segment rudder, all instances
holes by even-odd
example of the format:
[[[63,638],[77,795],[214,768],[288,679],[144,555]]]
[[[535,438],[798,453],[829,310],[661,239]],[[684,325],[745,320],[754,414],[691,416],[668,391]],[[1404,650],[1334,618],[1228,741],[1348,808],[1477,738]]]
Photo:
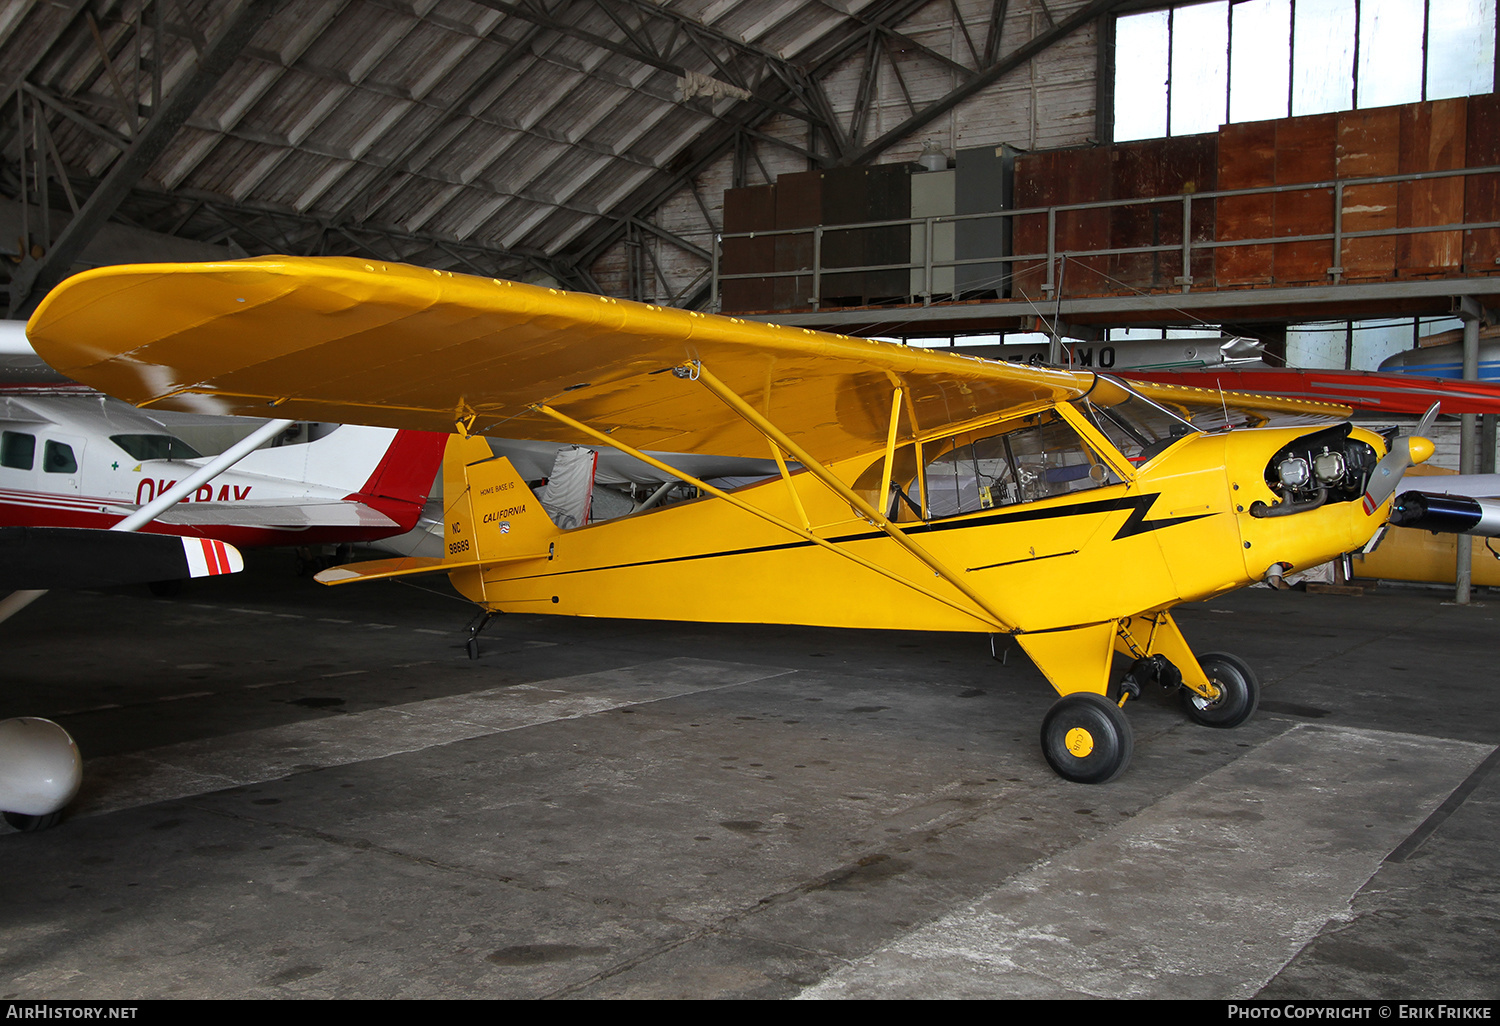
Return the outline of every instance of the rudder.
[[[446,512],[444,562],[504,562],[547,555],[550,543],[560,532],[507,458],[494,456],[487,441],[481,437],[450,436],[444,458],[444,491]]]

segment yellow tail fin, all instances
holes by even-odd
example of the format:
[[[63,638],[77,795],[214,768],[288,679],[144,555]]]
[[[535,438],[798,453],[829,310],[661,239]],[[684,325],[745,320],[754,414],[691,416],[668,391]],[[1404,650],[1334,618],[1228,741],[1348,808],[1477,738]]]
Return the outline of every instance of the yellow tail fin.
[[[561,533],[507,458],[494,456],[487,441],[479,437],[450,436],[444,459],[444,502],[446,511],[444,561],[450,563],[494,563],[546,555],[553,538]]]
[[[329,585],[446,571],[454,587],[473,602],[485,602],[484,568],[495,565],[549,557],[552,540],[561,532],[507,459],[495,457],[484,438],[453,436],[448,440],[444,458],[444,552],[442,557],[399,557],[333,568],[318,574],[315,579]]]

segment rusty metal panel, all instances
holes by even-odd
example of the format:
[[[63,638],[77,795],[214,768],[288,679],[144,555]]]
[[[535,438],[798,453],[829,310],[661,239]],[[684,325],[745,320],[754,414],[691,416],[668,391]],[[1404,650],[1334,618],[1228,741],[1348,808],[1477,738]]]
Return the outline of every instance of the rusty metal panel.
[[[764,185],[728,190],[724,194],[725,233],[755,232],[774,230],[776,217],[775,185]],[[724,239],[720,270],[726,275],[775,270],[774,237]],[[740,312],[766,311],[772,308],[772,278],[751,278],[723,282],[721,288],[722,307],[725,311]]]
[[[1159,194],[1190,194],[1217,190],[1218,134],[1205,134],[1165,140],[1160,171]],[[1215,238],[1216,210],[1212,201],[1191,203],[1190,235],[1193,242],[1209,242]],[[1165,204],[1158,209],[1157,244],[1178,244],[1182,243],[1184,208]],[[1213,277],[1213,250],[1206,248],[1193,250],[1189,273],[1196,283],[1211,285]],[[1176,253],[1158,255],[1156,285],[1171,286],[1182,273],[1182,260]]]
[[[1015,160],[1013,191],[1015,208],[1025,209],[1048,205],[1051,196],[1050,185],[1055,179],[1058,154],[1054,150],[1020,155]],[[1015,254],[1045,254],[1048,246],[1048,221],[1045,214],[1029,214],[1013,218],[1012,247]],[[1041,294],[1041,284],[1046,281],[1046,268],[1043,260],[1014,261],[1011,282],[1011,295],[1018,298],[1038,298]]]
[[[1110,148],[1096,148],[1060,151],[1052,203],[1067,204],[1112,199]],[[1110,208],[1064,211],[1058,214],[1056,240],[1058,252],[1108,248],[1110,236]],[[1060,271],[1058,284],[1062,294],[1070,296],[1091,295],[1111,291],[1110,258],[1106,256],[1069,257]]]
[[[865,294],[864,272],[827,274],[829,268],[861,266],[866,263],[864,245],[865,233],[859,230],[831,231],[824,232],[822,251],[821,299],[824,303],[846,305],[862,305]],[[830,168],[822,173],[822,223],[826,226],[856,223],[866,219],[869,206],[867,194],[869,169],[861,167]]]
[[[1111,198],[1111,148],[1091,148],[1028,154],[1016,157],[1014,194],[1017,209],[1080,203]],[[1059,212],[1056,218],[1055,253],[1104,248],[1110,237],[1110,212],[1108,208]],[[1073,297],[1109,291],[1109,256],[1074,256],[1058,267],[1062,293]],[[1015,253],[1046,253],[1048,246],[1048,219],[1044,213],[1017,217],[1012,239]],[[1037,298],[1046,279],[1046,261],[1017,261],[1012,284],[1014,296]]]
[[[1222,126],[1218,138],[1218,188],[1222,190],[1248,189],[1274,185],[1276,180],[1276,121],[1262,121]],[[1267,238],[1273,234],[1274,201],[1271,195],[1221,197],[1216,204],[1215,238],[1220,241]],[[1272,247],[1268,245],[1222,247],[1215,250],[1214,279],[1218,287],[1269,283],[1272,279]]]
[[[911,216],[911,181],[914,165],[907,163],[887,163],[870,167],[867,196],[869,204],[867,219],[883,221],[906,219]],[[911,228],[905,224],[867,229],[864,246],[867,262],[878,265],[904,265],[910,260]],[[866,272],[866,303],[905,302],[909,294],[909,271],[904,267]]]
[[[1468,98],[1466,166],[1475,167],[1500,165],[1500,96],[1491,93]],[[1465,180],[1465,220],[1471,222],[1500,221],[1500,174],[1470,175]],[[1480,229],[1466,232],[1464,246],[1464,272],[1470,274],[1500,272],[1500,229]]]
[[[1333,179],[1336,167],[1337,115],[1329,113],[1282,120],[1276,123],[1276,184],[1292,184]],[[1333,232],[1333,189],[1325,188],[1276,194],[1274,205],[1274,234],[1279,237]],[[1331,240],[1280,244],[1274,247],[1273,258],[1274,277],[1278,284],[1329,282],[1328,269],[1336,264]]]
[[[1401,110],[1400,171],[1406,173],[1461,168],[1465,159],[1467,102],[1464,97],[1402,106]],[[1461,177],[1403,183],[1398,190],[1398,220],[1401,227],[1457,223],[1463,219],[1465,185]],[[1462,265],[1463,239],[1460,230],[1401,236],[1397,246],[1398,273],[1405,278],[1456,272]]]
[[[814,248],[813,234],[809,233],[789,236],[776,236],[774,242],[774,268],[778,271],[807,271],[805,276],[775,279],[773,290],[773,310],[807,309],[813,296],[812,275]],[[777,179],[775,201],[775,229],[812,228],[821,223],[823,205],[821,173],[816,171],[781,174]]]
[[[1213,190],[1217,179],[1217,135],[1199,135],[1150,140],[1114,146],[1111,153],[1112,199],[1167,196]],[[1183,204],[1144,203],[1110,209],[1110,248],[1167,245],[1180,247],[1183,240]],[[1110,262],[1113,289],[1171,287],[1185,274],[1180,250],[1168,252],[1115,255]],[[1205,201],[1192,206],[1192,240],[1205,242],[1213,240],[1214,204]],[[1194,253],[1189,272],[1196,282],[1208,283],[1213,277],[1213,251],[1205,248]]]
[[[1342,112],[1337,115],[1336,173],[1341,179],[1399,174],[1400,108],[1395,106]],[[1351,232],[1397,228],[1397,186],[1393,183],[1347,187],[1344,191],[1341,209],[1343,231]],[[1395,276],[1396,236],[1344,239],[1339,260],[1344,280],[1388,279]]]
[[[1162,144],[1166,140],[1150,140],[1112,146],[1110,154],[1113,198],[1124,199],[1158,195]],[[1109,209],[1111,247],[1129,247],[1153,245],[1157,242],[1156,224],[1160,210],[1157,204],[1135,204]],[[1119,286],[1148,287],[1157,283],[1157,253],[1116,254],[1109,258],[1109,273]]]

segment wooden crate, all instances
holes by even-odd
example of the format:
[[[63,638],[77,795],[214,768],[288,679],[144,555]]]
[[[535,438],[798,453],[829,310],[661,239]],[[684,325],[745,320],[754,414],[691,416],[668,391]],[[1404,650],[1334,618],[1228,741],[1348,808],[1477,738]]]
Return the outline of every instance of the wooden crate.
[[[821,171],[822,223],[825,227],[822,250],[821,303],[829,305],[862,305],[866,292],[865,272],[830,273],[830,269],[866,265],[865,241],[866,233],[862,230],[835,230],[834,226],[856,223],[867,219],[869,178],[869,167],[843,167]]]
[[[1059,151],[1056,167],[1057,177],[1052,184],[1050,204],[1081,203],[1112,198],[1110,147]],[[1056,248],[1059,252],[1096,250],[1109,247],[1111,208],[1092,209],[1060,212],[1057,218]],[[1114,291],[1109,273],[1111,258],[1107,256],[1069,257],[1058,270],[1058,283],[1063,296],[1092,295]]]
[[[1122,199],[1158,195],[1162,145],[1166,140],[1149,140],[1111,146],[1111,198]],[[1108,208],[1110,247],[1129,247],[1157,244],[1159,207],[1150,203]],[[1115,254],[1108,259],[1109,273],[1117,290],[1127,287],[1148,288],[1156,284],[1158,262],[1155,254]]]
[[[866,221],[904,220],[911,216],[911,176],[916,165],[905,163],[874,165],[868,169]],[[864,250],[867,263],[877,265],[904,265],[910,260],[911,230],[910,225],[893,225],[884,227],[865,229]],[[904,302],[909,298],[910,272],[905,266],[865,272],[865,300],[866,304]]]
[[[1017,151],[1003,144],[999,146],[962,149],[956,153],[953,204],[955,214],[969,214],[1010,209],[1015,205],[1012,201]],[[1006,218],[958,220],[953,227],[953,254],[956,259],[973,259],[994,256],[1007,256],[1011,254],[1012,225]],[[991,263],[971,264],[953,269],[953,291],[965,298],[988,298],[1007,296],[1013,269],[1003,260]]]

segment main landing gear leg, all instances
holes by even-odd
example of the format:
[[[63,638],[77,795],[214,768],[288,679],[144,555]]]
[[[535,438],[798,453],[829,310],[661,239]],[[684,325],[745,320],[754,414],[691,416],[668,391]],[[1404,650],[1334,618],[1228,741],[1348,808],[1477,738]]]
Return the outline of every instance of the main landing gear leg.
[[[479,646],[478,641],[479,635],[489,624],[492,620],[502,614],[498,611],[492,610],[486,610],[470,621],[468,627],[469,637],[466,643],[467,654],[470,660],[477,660],[479,656]]]
[[[1152,615],[1132,617],[1120,622],[1116,650],[1136,658],[1122,685],[1154,679],[1168,691],[1178,691],[1184,710],[1191,719],[1202,725],[1221,728],[1236,727],[1248,720],[1258,706],[1260,684],[1253,671],[1242,659],[1227,653],[1207,653],[1200,657],[1194,655],[1169,613],[1163,612]]]
[[[1119,701],[1106,697],[1116,631],[1113,621],[1069,630],[1015,635],[1016,639],[1061,696],[1047,712],[1041,727],[1041,746],[1045,758],[1054,771],[1069,781],[1097,784],[1115,780],[1127,767],[1133,750],[1133,733]]]

